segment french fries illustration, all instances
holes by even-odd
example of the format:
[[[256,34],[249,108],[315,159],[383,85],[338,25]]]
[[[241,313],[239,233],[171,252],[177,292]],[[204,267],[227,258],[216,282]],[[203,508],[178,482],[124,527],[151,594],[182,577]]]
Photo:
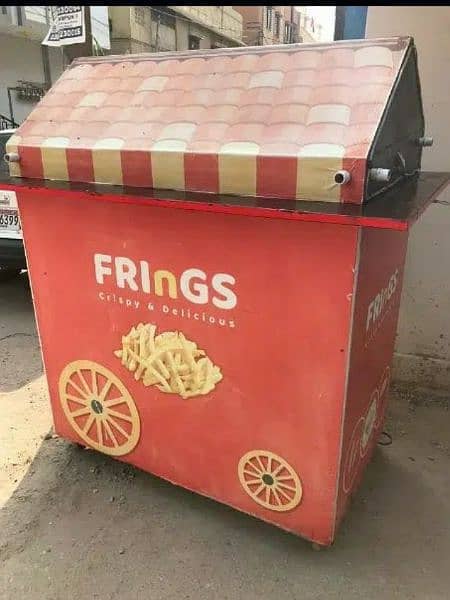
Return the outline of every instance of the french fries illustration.
[[[198,348],[196,343],[189,340],[179,331],[167,331],[156,335],[156,326],[150,323],[145,324],[141,323],[131,329],[128,334],[122,337],[122,348],[114,352],[115,356],[120,359],[123,366],[133,373],[136,381],[141,380],[145,387],[154,385],[162,392],[170,394],[178,394],[185,399],[209,393],[223,377],[219,367],[213,364],[204,351]]]

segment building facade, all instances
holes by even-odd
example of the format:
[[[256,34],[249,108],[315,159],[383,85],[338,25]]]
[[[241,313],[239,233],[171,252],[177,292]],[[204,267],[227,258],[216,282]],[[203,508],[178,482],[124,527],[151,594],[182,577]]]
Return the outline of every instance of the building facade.
[[[118,54],[167,51],[216,48],[243,45],[242,38],[242,17],[238,12],[227,6],[109,6],[111,44],[112,52]]]
[[[411,229],[403,287],[403,291],[394,364],[394,377],[423,386],[442,388],[448,394],[450,387],[450,272],[450,186],[446,187],[427,210],[422,219]],[[367,6],[367,15],[348,10],[345,32],[368,38],[375,38],[408,34],[414,37],[417,50],[426,128],[426,134],[434,137],[433,147],[423,155],[422,171],[449,172],[450,136],[450,104],[448,75],[450,67],[450,9],[446,6]]]
[[[311,41],[309,34],[303,32],[300,21],[301,17],[300,13],[295,6],[234,6],[233,8],[242,15],[243,21],[243,40],[245,44],[249,46],[293,43],[297,43],[305,41]],[[305,37],[309,39],[302,39]]]
[[[229,6],[152,6],[89,6],[85,12],[86,43],[59,47],[50,47],[41,45],[50,27],[50,14],[47,6],[0,6],[0,127],[6,129],[21,123],[31,111],[45,92],[61,74],[66,66],[76,57],[94,54],[117,54],[205,48],[216,48],[242,45],[242,16]]]
[[[298,27],[300,33],[301,41],[305,43],[312,43],[321,41],[322,37],[322,25],[314,20],[314,18],[307,13],[305,7],[297,7],[298,9],[297,13]]]
[[[1,50],[0,67],[0,126],[5,129],[20,123],[29,113],[54,80],[60,75],[63,69],[62,49],[45,47],[40,44],[49,30],[48,12],[44,6],[0,6],[0,46]]]
[[[102,53],[109,50],[109,31],[106,7],[98,6],[86,7],[86,43],[62,47],[52,47],[41,45],[48,32],[50,24],[50,11],[48,6],[0,6],[0,128],[7,129],[21,123],[31,111],[45,92],[61,74],[66,65],[76,56],[93,54],[93,42]]]

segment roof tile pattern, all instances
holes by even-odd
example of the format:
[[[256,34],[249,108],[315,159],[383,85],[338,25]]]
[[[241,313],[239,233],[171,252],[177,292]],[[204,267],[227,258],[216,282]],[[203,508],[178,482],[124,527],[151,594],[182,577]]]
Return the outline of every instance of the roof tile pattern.
[[[9,142],[7,150],[19,152],[20,163],[11,163],[11,174],[28,177],[231,194],[359,203],[363,201],[366,157],[410,40],[406,37],[343,43],[238,49],[220,51],[80,59],[62,75]],[[350,170],[351,182],[341,187],[334,183],[334,173],[342,168]]]

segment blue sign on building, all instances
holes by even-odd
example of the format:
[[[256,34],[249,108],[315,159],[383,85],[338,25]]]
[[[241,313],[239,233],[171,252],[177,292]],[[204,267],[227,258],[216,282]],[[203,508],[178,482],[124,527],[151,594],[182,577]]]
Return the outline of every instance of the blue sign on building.
[[[336,6],[335,36],[335,40],[356,39],[364,39],[365,37],[366,22],[367,16],[367,6]]]

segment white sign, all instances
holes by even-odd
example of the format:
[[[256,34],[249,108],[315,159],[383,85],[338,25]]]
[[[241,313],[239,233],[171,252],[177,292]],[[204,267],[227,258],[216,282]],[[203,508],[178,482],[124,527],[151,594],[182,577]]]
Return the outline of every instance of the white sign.
[[[0,239],[21,239],[22,235],[20,221],[18,213],[16,192],[9,190],[0,190]]]
[[[50,30],[41,44],[51,46],[58,46],[81,43],[84,43],[86,38],[84,6],[50,6],[51,22]]]
[[[11,190],[0,190],[0,208],[17,208],[17,201],[16,192]]]
[[[111,49],[109,25],[109,19],[108,6],[100,6],[90,6],[91,27],[92,37],[102,49]]]

